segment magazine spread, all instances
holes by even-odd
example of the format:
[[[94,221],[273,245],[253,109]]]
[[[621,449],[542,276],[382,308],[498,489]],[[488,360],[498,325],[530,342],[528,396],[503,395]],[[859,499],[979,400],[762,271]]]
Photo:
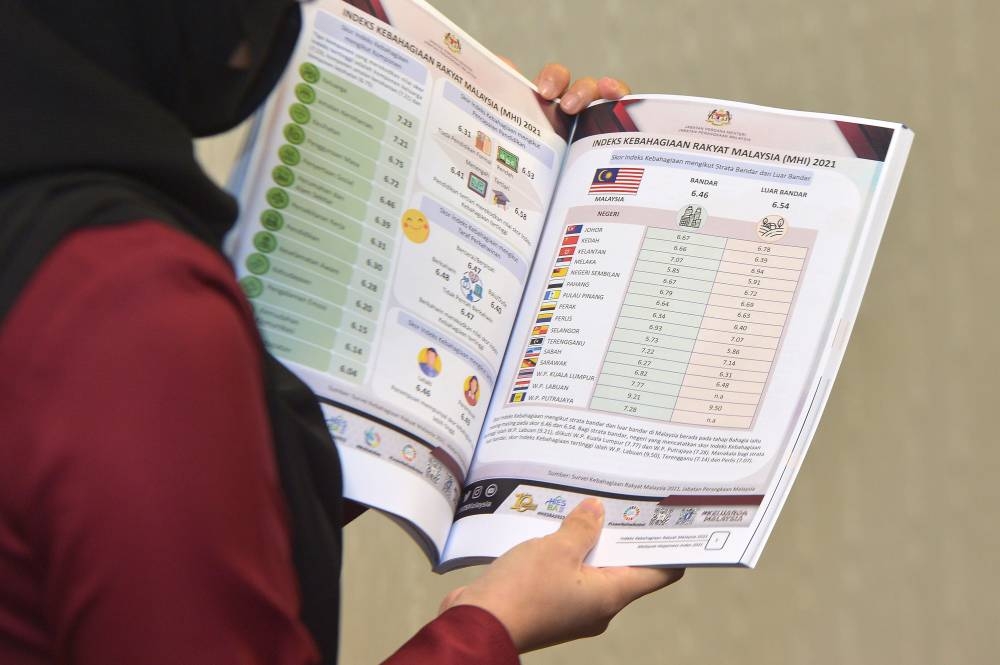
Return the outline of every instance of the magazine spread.
[[[384,511],[411,531],[439,570],[490,560],[523,540],[551,532],[573,506],[588,495],[603,498],[608,523],[589,561],[596,565],[754,565],[800,464],[841,360],[913,133],[899,124],[779,110],[717,100],[645,95],[590,106],[573,126],[527,82],[421,0],[322,1],[307,6],[302,39],[284,81],[260,118],[235,182],[244,215],[229,244],[266,344],[318,394],[342,459],[346,496]]]

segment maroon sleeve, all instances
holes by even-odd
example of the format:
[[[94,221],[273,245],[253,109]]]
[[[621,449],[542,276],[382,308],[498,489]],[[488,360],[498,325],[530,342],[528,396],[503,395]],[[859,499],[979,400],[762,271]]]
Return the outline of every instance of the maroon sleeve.
[[[318,661],[313,642],[298,618],[298,598],[283,503],[271,447],[252,318],[223,259],[183,234],[150,222],[121,227],[80,231],[67,238],[42,265],[2,330],[5,368],[12,365],[18,388],[1,396],[16,403],[18,427],[6,473],[0,472],[6,506],[25,538],[39,574],[38,596],[54,662],[86,665],[117,663],[208,665],[302,665]]]
[[[460,605],[450,609],[428,624],[388,659],[382,665],[465,665],[473,662],[479,665],[515,665],[520,662],[516,649],[506,629],[492,614],[478,607],[467,605]]]

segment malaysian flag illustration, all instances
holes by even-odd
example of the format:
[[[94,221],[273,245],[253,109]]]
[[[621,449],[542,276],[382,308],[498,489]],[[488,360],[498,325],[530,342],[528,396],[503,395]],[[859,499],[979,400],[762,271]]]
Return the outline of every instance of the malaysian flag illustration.
[[[645,170],[640,167],[619,167],[617,168],[609,168],[597,169],[587,194],[637,194]]]

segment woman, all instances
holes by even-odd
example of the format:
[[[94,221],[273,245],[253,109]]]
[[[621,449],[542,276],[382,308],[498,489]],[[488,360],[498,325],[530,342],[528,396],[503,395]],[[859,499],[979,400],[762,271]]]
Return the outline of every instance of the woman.
[[[259,663],[296,665],[336,661],[341,505],[338,461],[310,392],[263,351],[251,311],[217,247],[236,216],[236,203],[205,176],[193,157],[192,138],[232,128],[254,110],[275,83],[293,48],[300,21],[298,6],[288,0],[148,0],[118,4],[99,0],[0,0],[1,86],[7,93],[0,135],[0,358],[6,370],[0,382],[0,662],[13,664],[70,663]],[[396,654],[391,662],[516,662],[517,652],[596,631],[628,600],[674,579],[663,571],[595,570],[580,565],[600,529],[600,507],[586,503],[556,535],[516,549],[490,567],[480,580],[446,597],[442,614]],[[564,96],[573,111],[599,95],[618,96],[625,91],[618,82],[583,80]],[[564,68],[549,67],[539,83],[548,98],[564,92],[569,80]],[[535,612],[554,602],[574,609],[551,618]]]
[[[478,378],[474,375],[467,378],[467,386],[464,395],[466,401],[470,406],[474,406],[478,403],[479,395],[479,391],[480,391]]]

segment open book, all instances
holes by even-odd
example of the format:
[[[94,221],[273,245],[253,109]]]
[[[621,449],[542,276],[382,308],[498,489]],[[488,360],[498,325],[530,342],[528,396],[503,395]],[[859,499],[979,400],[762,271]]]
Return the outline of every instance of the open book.
[[[261,116],[235,180],[245,214],[229,241],[242,281],[269,349],[302,376],[319,396],[342,459],[346,496],[392,515],[415,535],[439,571],[489,560],[525,539],[548,534],[584,496],[602,497],[608,522],[588,561],[596,565],[754,565],[797,473],[838,370],[913,135],[899,124],[696,98],[638,95],[590,106],[574,124],[520,76],[421,0],[322,1],[307,6],[304,33],[285,79]]]

